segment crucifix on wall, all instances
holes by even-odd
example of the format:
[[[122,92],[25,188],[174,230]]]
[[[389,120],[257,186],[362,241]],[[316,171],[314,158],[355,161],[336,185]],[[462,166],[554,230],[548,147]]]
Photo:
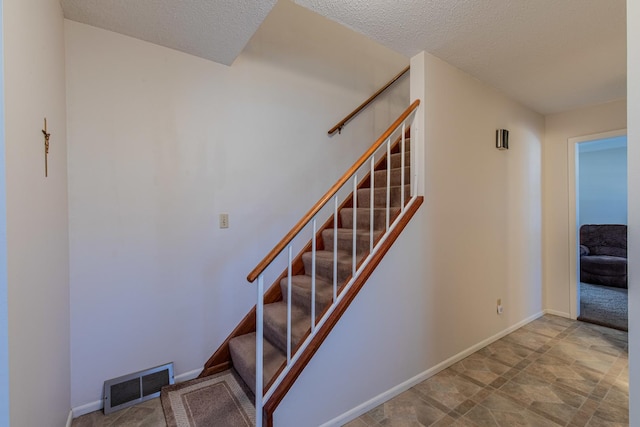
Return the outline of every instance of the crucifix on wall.
[[[48,119],[44,118],[44,128],[42,132],[44,136],[45,160],[45,177],[49,176],[48,175],[48,161],[49,145],[50,133],[47,132],[47,120]]]

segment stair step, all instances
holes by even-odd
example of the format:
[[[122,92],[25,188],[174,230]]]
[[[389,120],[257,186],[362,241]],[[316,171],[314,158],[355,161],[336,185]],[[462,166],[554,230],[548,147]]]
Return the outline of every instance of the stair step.
[[[348,228],[338,228],[337,230],[338,250],[350,253],[353,251],[353,232],[352,227]],[[370,233],[368,227],[365,231],[364,227],[360,230],[356,230],[356,250],[358,254],[364,254],[370,250]],[[326,250],[332,251],[334,247],[334,228],[330,228],[322,231],[322,237],[324,244]],[[373,236],[374,242],[381,233],[374,231]]]
[[[283,301],[269,304],[264,306],[264,336],[282,352],[286,355],[287,345],[287,303]],[[310,320],[310,313],[302,308],[292,304],[291,317],[291,328],[292,334],[291,338],[292,344],[292,353],[305,335],[309,332],[311,327]]]
[[[360,188],[357,193],[357,206],[366,208],[370,207],[370,196],[371,188]],[[386,207],[386,198],[387,190],[386,186],[381,188],[374,188],[374,207]],[[390,189],[390,206],[399,207],[401,204],[401,186],[392,186]],[[404,186],[405,199],[405,203],[407,203],[410,197],[410,185],[408,184]]]
[[[311,293],[312,281],[310,276],[306,275],[297,275],[291,277],[292,287],[292,303],[302,308],[308,312],[311,310]],[[333,284],[316,276],[316,313],[321,313],[333,300]],[[281,289],[285,303],[287,300],[287,278],[283,278],[280,283]]]
[[[320,250],[322,251],[316,251],[316,276],[328,282],[332,283],[333,277],[333,262],[334,256],[332,251]],[[340,286],[352,275],[352,254],[350,253],[338,251],[337,258],[338,263],[337,270],[337,281]],[[312,271],[312,252],[307,252],[302,255],[306,275],[310,276]],[[359,262],[362,257],[360,256],[356,256],[356,262]]]
[[[395,153],[391,154],[391,168],[397,168],[401,167],[401,153]],[[405,166],[409,165],[410,163],[411,152],[409,151],[405,151]]]
[[[368,230],[370,226],[370,208],[358,208],[356,212],[356,221],[357,229],[363,229]],[[383,230],[386,226],[386,208],[374,208],[374,230]],[[343,208],[340,212],[341,224],[343,228],[352,229],[353,227],[353,208]],[[389,222],[390,224],[400,211],[400,208],[390,207],[390,218]]]
[[[374,186],[379,188],[386,186],[387,182],[387,169],[383,169],[374,172]],[[390,185],[393,186],[401,185],[402,174],[401,172],[402,168],[399,167],[391,169],[390,178]],[[407,164],[404,169],[405,173],[405,184],[409,183],[411,177],[410,168]]]
[[[243,380],[255,395],[256,369],[256,333],[250,333],[236,337],[229,341],[229,348],[231,355],[233,366]],[[263,358],[264,362],[263,375],[263,384],[265,388],[286,360],[286,355],[279,350],[266,339],[263,339]]]
[[[409,137],[405,137],[405,152],[411,151],[410,150],[410,146],[411,138]],[[401,140],[396,147],[392,150],[392,153],[399,153],[401,148]]]

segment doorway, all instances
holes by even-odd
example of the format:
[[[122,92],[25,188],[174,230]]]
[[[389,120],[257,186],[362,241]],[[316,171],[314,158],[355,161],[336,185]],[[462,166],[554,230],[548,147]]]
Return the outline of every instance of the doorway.
[[[569,248],[571,317],[620,329],[626,329],[627,321],[626,254],[627,194],[626,129],[568,139],[569,177]],[[598,243],[598,239],[605,239],[609,244]],[[587,244],[581,246],[581,233],[583,238]],[[581,258],[583,267],[581,284]],[[611,239],[618,243],[611,243]]]

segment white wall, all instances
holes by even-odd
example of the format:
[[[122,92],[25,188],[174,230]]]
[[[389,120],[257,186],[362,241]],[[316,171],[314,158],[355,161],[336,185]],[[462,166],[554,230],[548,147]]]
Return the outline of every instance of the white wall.
[[[569,228],[568,158],[567,139],[626,128],[626,99],[614,102],[546,116],[542,163],[543,187],[543,247],[545,308],[561,315],[570,316],[570,305]]]
[[[633,0],[627,0],[627,60],[628,68],[627,72],[628,108],[627,114],[628,120],[628,168],[629,238],[628,256],[629,260],[629,324],[633,325],[629,332],[630,389],[629,402],[638,402],[640,398],[640,326],[640,293],[640,169],[638,165],[640,157],[640,124],[637,119],[640,115],[640,2]],[[630,404],[630,426],[640,425],[640,407],[636,404]]]
[[[595,151],[584,150],[586,144],[591,143],[583,143],[578,145],[579,159],[579,179],[578,192],[579,208],[578,212],[579,218],[579,225],[586,224],[627,224],[627,152],[626,145],[622,147],[599,149]],[[626,136],[618,138],[626,141]]]
[[[541,242],[541,146],[544,128],[543,117],[514,102],[470,76],[427,54],[421,53],[412,59],[412,97],[422,97],[424,103],[419,113],[425,130],[426,144],[423,157],[425,202],[298,380],[275,413],[274,424],[281,426],[315,426],[327,421],[434,367],[440,363],[542,311]],[[495,150],[495,132],[497,128],[509,128],[511,148],[507,151]],[[496,315],[496,298],[502,298],[505,308],[503,316]],[[415,73],[422,73],[421,84]]]
[[[99,406],[103,380],[173,360],[179,376],[199,369],[255,302],[255,288],[244,279],[251,269],[369,145],[408,105],[408,80],[345,128],[342,134],[328,138],[326,131],[406,65],[408,59],[290,2],[279,2],[231,68],[69,20],[66,24],[69,149],[69,219],[70,223],[72,403],[75,415]],[[230,229],[218,229],[218,214],[229,213]]]
[[[4,98],[4,61],[3,44],[2,39],[4,38],[2,13],[3,11],[2,0],[0,0],[0,273],[0,318],[0,427],[9,427],[9,372],[8,349],[8,315],[7,292],[7,276],[6,272],[7,265],[6,216],[6,193],[5,170],[5,143]]]
[[[4,0],[3,23],[4,52],[6,197],[7,225],[7,262],[9,345],[10,415],[11,426],[60,426],[65,424],[70,408],[69,331],[69,283],[66,132],[63,18],[58,0]],[[48,121],[48,129],[51,134],[48,178],[44,178],[44,149],[42,132],[44,116]]]

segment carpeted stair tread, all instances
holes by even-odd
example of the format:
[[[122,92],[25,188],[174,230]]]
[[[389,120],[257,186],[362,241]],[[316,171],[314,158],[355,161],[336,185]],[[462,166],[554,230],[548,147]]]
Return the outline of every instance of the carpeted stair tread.
[[[382,169],[374,172],[374,187],[380,188],[386,186],[387,182],[387,169]],[[396,186],[401,185],[402,173],[402,167],[397,167],[390,170],[390,186]],[[408,184],[410,181],[410,167],[406,164],[404,169],[405,173],[405,184]]]
[[[391,168],[397,168],[401,167],[401,163],[402,153],[394,153],[396,154],[391,154]],[[407,166],[410,164],[410,160],[411,152],[409,151],[405,151],[405,166]]]
[[[370,207],[370,198],[371,188],[362,188],[357,190],[357,207]],[[374,207],[386,207],[386,200],[387,190],[386,186],[381,188],[374,188]],[[390,206],[395,206],[397,207],[401,205],[401,186],[392,186],[390,189]],[[404,186],[405,199],[405,203],[409,202],[411,188],[409,184]]]
[[[392,154],[399,153],[401,149],[401,141],[398,141],[397,146],[396,144],[394,148],[392,148],[391,152]],[[411,138],[409,137],[405,137],[405,151],[410,151],[410,144]]]
[[[287,345],[287,303],[283,301],[278,302],[265,305],[264,310],[264,331],[265,337],[286,355]],[[291,327],[292,355],[297,345],[310,329],[310,313],[303,309],[297,306],[292,304],[291,313]]]
[[[333,262],[334,258],[333,251],[322,251],[316,251],[316,277],[319,277],[328,282],[332,282],[333,278]],[[337,268],[338,278],[337,277],[338,284],[344,283],[352,274],[352,253],[338,251],[337,258],[338,264]],[[312,252],[307,252],[302,255],[302,259],[305,267],[305,274],[310,276],[312,272]],[[356,256],[356,262],[359,262],[362,257],[360,256]]]
[[[353,248],[353,229],[352,228],[337,228],[337,235],[338,241],[337,243],[339,251],[352,252]],[[356,229],[356,249],[358,254],[362,254],[370,250],[370,229],[362,227],[361,229]],[[334,247],[334,228],[330,228],[322,231],[322,236],[325,249],[332,251]],[[374,231],[373,236],[374,243],[380,235],[382,231]]]
[[[233,366],[236,371],[255,395],[256,365],[256,332],[236,337],[229,341],[229,345]],[[263,346],[264,363],[263,374],[263,383],[265,387],[280,368],[283,363],[286,362],[286,355],[279,350],[266,339],[263,339]]]
[[[312,278],[307,275],[297,275],[291,277],[292,287],[292,303],[300,307],[309,312],[311,307],[311,298]],[[331,303],[333,299],[333,284],[316,276],[316,293],[315,297],[316,301],[316,313],[321,313],[327,305]],[[281,290],[285,303],[287,300],[287,277],[280,281]]]
[[[370,227],[370,208],[358,208],[356,212],[356,221],[357,229],[361,229],[368,230]],[[374,230],[383,230],[386,226],[386,207],[382,207],[380,208],[374,208]],[[348,229],[353,229],[353,208],[344,208],[339,212],[342,227]],[[389,223],[391,224],[393,220],[398,214],[400,211],[400,207],[389,207],[390,218]]]

